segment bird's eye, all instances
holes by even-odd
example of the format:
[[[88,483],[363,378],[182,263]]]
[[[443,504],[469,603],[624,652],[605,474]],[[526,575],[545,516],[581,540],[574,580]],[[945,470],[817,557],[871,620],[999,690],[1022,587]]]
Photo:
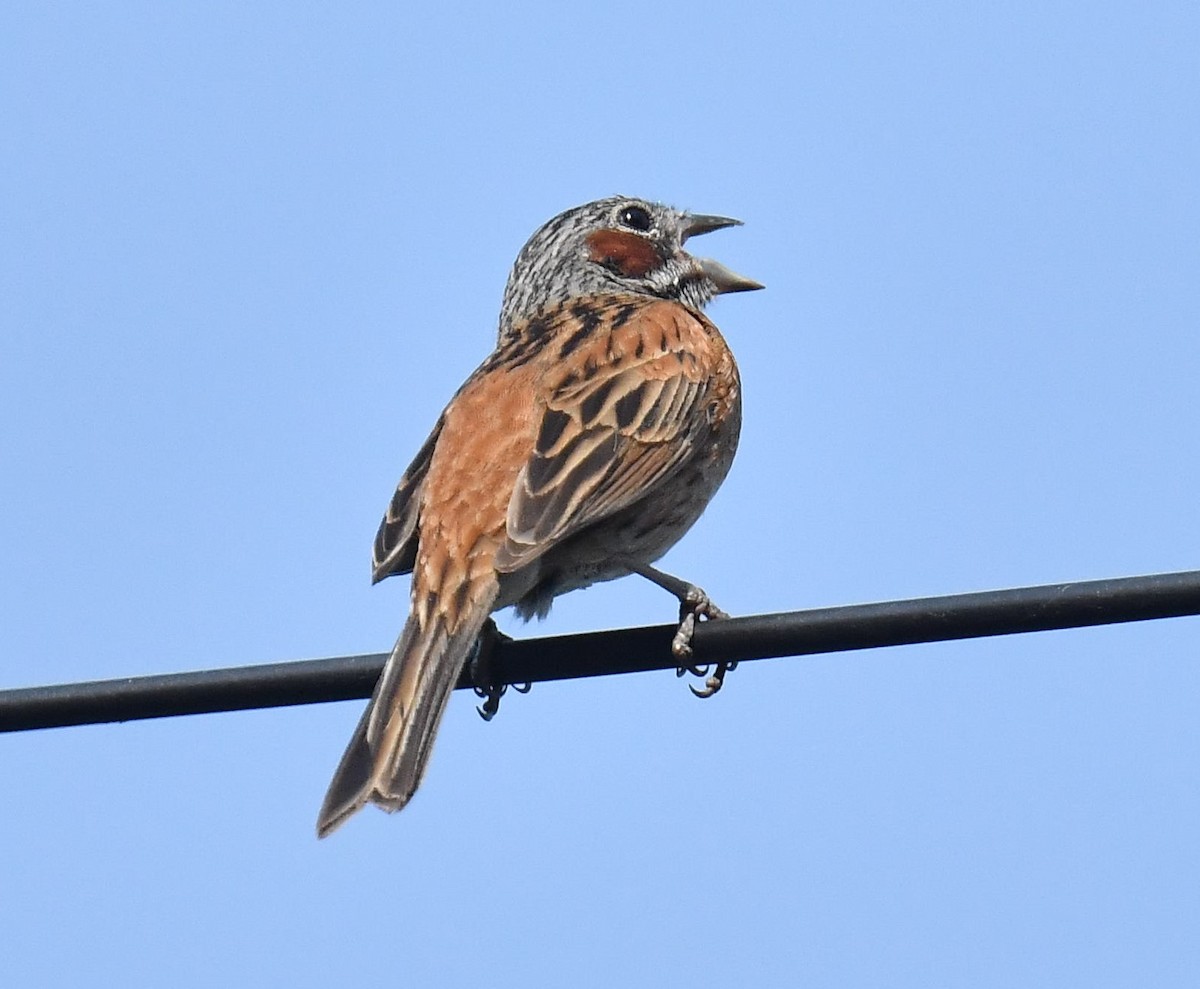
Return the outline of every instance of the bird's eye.
[[[620,211],[619,222],[624,226],[642,232],[650,230],[652,223],[651,216],[647,210],[639,206],[627,206]]]

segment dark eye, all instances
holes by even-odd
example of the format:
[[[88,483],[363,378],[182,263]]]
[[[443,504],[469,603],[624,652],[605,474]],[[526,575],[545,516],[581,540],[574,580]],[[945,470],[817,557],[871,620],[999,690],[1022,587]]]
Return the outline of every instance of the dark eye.
[[[640,206],[628,206],[623,208],[619,216],[619,222],[624,226],[635,230],[644,232],[650,230],[652,222],[649,212]]]

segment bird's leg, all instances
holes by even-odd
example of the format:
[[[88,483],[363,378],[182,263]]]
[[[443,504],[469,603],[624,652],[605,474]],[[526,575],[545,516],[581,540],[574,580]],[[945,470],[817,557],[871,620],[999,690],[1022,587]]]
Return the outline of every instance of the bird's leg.
[[[502,642],[512,641],[511,637],[499,631],[493,619],[489,617],[481,631],[469,662],[470,675],[474,685],[474,691],[477,696],[485,699],[484,704],[477,707],[477,711],[485,721],[490,721],[498,712],[501,698],[509,685],[497,683],[491,662],[496,646]],[[526,694],[530,688],[530,684],[514,685],[514,689]]]
[[[721,689],[726,674],[737,666],[736,661],[719,661],[711,676],[708,666],[699,667],[689,662],[693,653],[691,642],[697,622],[701,619],[711,620],[729,618],[728,614],[715,605],[704,590],[696,585],[634,560],[625,559],[625,563],[631,571],[649,580],[676,597],[680,603],[680,625],[672,641],[672,652],[681,662],[676,674],[681,677],[686,673],[699,677],[707,677],[705,688],[698,690],[689,684],[689,688],[697,697],[710,697]]]

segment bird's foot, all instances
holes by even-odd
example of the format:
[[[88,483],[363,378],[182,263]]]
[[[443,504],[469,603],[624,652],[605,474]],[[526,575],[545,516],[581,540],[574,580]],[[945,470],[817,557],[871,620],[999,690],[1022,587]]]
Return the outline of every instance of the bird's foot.
[[[672,653],[680,662],[676,676],[688,674],[707,679],[703,689],[688,686],[697,697],[710,697],[721,689],[726,674],[736,668],[737,661],[720,661],[710,676],[710,666],[698,666],[690,662],[693,653],[691,641],[699,620],[718,620],[731,617],[725,612],[717,607],[702,588],[636,560],[626,558],[625,563],[631,572],[639,574],[675,596],[680,602],[680,624],[672,640]]]
[[[498,712],[501,698],[507,691],[510,686],[519,693],[525,694],[531,691],[531,683],[503,685],[494,685],[488,688],[474,687],[475,696],[485,699],[484,703],[475,708],[483,720],[490,721]]]
[[[497,645],[502,642],[512,641],[512,637],[500,632],[494,621],[490,617],[483,627],[470,662],[470,673],[476,695],[485,702],[476,709],[484,721],[490,721],[498,712],[501,698],[507,691],[509,685],[496,682],[491,662]],[[512,684],[519,693],[528,693],[532,684]]]
[[[681,599],[680,614],[680,624],[672,641],[672,652],[682,663],[677,669],[677,676],[688,674],[707,679],[704,688],[698,689],[689,683],[689,689],[699,698],[709,698],[721,689],[726,674],[737,666],[736,661],[722,661],[717,663],[711,675],[709,665],[699,667],[689,662],[693,653],[691,642],[697,623],[701,620],[718,620],[730,617],[727,613],[715,605],[704,590],[695,585],[687,584]]]

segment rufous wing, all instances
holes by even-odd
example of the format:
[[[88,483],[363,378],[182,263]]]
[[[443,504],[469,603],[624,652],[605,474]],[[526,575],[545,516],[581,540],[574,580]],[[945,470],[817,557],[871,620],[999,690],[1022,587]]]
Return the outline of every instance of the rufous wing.
[[[516,570],[583,527],[632,505],[672,475],[694,455],[699,441],[710,429],[711,379],[704,361],[709,339],[703,317],[675,303],[649,302],[617,328],[597,326],[583,345],[556,367],[557,380],[547,380],[541,419],[532,455],[521,470],[508,508],[505,539],[493,562],[500,572]]]

